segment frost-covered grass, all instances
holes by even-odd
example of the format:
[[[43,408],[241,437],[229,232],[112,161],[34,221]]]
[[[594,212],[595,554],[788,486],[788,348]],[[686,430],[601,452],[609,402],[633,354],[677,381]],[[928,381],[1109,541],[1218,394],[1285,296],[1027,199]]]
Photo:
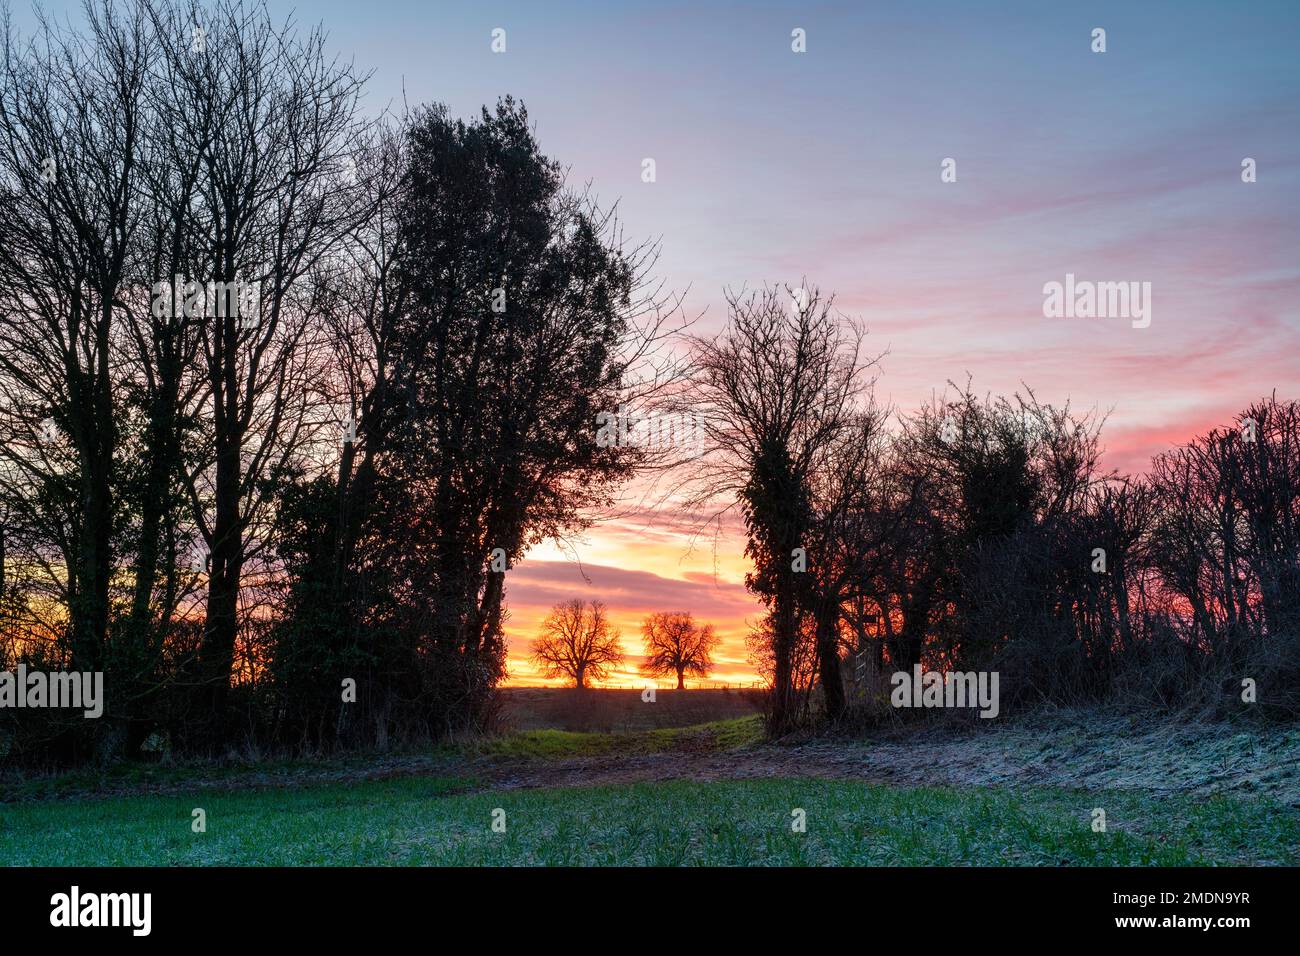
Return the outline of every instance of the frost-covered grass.
[[[591,788],[462,792],[466,782],[446,779],[406,778],[304,788],[9,804],[0,813],[0,865],[684,865],[1167,865],[1295,862],[1300,849],[1300,817],[1266,800],[1158,798],[1131,792],[1088,793],[1047,788],[890,787],[843,780],[777,779],[705,782],[677,781]],[[191,826],[194,806],[205,809],[207,831],[195,834]],[[1093,830],[1094,809],[1106,810],[1106,832]]]
[[[777,745],[764,743],[756,716],[688,727],[608,734],[540,730],[472,740],[410,753],[344,755],[328,759],[137,765],[7,781],[0,804],[0,865],[529,864],[1160,865],[1300,863],[1300,732],[1297,728],[1165,721],[1098,711],[1054,711],[1010,721],[959,726],[937,720],[864,737],[833,735]],[[205,810],[207,831],[192,832],[194,808]],[[1105,830],[1094,829],[1098,809],[1105,811]]]
[[[1012,786],[1026,783],[1102,789],[1135,789],[1165,793],[1205,795],[1221,793],[1269,796],[1285,806],[1300,808],[1300,726],[1189,721],[1099,710],[1046,710],[1015,721],[977,722],[962,728],[937,723],[898,734],[878,735],[852,744],[867,765],[891,767],[903,781]],[[917,762],[916,753],[925,753],[925,760]]]

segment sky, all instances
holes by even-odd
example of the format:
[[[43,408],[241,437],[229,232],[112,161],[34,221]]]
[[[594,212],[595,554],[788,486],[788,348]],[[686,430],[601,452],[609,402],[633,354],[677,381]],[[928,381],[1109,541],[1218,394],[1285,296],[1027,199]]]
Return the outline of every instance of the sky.
[[[1106,414],[1107,465],[1140,473],[1153,454],[1220,423],[1263,394],[1300,395],[1300,2],[885,3],[399,2],[340,0],[294,4],[270,0],[273,13],[324,24],[337,51],[371,74],[364,108],[372,112],[436,100],[465,118],[507,93],[524,100],[544,151],[568,166],[570,179],[618,208],[627,236],[662,240],[658,272],[700,318],[696,331],[717,331],[725,320],[723,289],[805,281],[835,294],[837,308],[867,325],[870,350],[884,353],[876,398],[907,411],[954,381],[996,394],[1031,386],[1041,400]],[[716,681],[754,681],[742,638],[762,609],[744,589],[743,539],[736,528],[714,540],[665,510],[598,524],[578,542],[537,547],[507,575],[511,681],[539,683],[526,655],[549,606],[572,597],[604,599],[631,655],[612,683],[638,687],[639,621],[651,610],[690,610],[721,634]],[[1138,329],[1125,318],[1044,317],[1044,283],[1078,280],[1150,282],[1150,326]],[[1242,182],[1242,160],[1255,159],[1256,182]],[[1092,52],[1094,28],[1106,30],[1106,52]],[[16,25],[30,27],[28,8],[13,3]],[[956,180],[941,181],[943,160],[955,159]],[[655,159],[655,182],[641,181],[645,158]],[[505,53],[490,49],[496,28],[505,30]],[[806,52],[791,50],[795,29],[805,31]],[[77,4],[48,3],[55,16]]]

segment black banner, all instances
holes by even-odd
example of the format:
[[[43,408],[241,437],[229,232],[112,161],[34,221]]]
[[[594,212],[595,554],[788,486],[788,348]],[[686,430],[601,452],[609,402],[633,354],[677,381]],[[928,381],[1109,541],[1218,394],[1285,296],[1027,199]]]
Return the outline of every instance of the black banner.
[[[972,928],[1005,940],[1051,932],[1056,939],[1122,937],[1186,940],[1193,935],[1228,944],[1242,932],[1281,929],[1289,920],[1282,913],[1294,869],[762,869],[243,869],[64,869],[0,870],[0,889],[8,940],[36,934],[141,943],[159,940],[211,944],[287,942],[335,945],[413,931],[459,934],[476,926],[494,942],[513,937],[535,943],[549,935],[603,939],[688,933],[768,940],[775,927],[801,932],[826,918],[866,939],[922,939],[945,928],[973,945]],[[686,902],[663,909],[654,900]]]

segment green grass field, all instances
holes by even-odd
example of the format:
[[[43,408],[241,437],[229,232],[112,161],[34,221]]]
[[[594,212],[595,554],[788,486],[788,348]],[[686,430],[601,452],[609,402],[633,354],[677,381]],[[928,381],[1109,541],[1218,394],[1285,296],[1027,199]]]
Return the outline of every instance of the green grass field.
[[[90,768],[52,777],[8,778],[0,805],[0,865],[1135,865],[1284,864],[1300,863],[1300,813],[1292,803],[1292,737],[1259,738],[1248,748],[1231,729],[1222,731],[1230,752],[1255,765],[1274,792],[1179,795],[1149,786],[1082,785],[1091,766],[1113,766],[1119,779],[1132,779],[1156,758],[1139,746],[1131,756],[1110,735],[1089,747],[1070,721],[1054,732],[959,737],[943,757],[933,743],[833,740],[796,747],[766,745],[756,716],[617,734],[530,730],[407,754],[348,756],[319,760],[118,765],[104,772]],[[949,769],[946,780],[883,784],[864,781],[867,755],[878,759],[874,771],[916,769],[919,754]],[[992,766],[998,754],[1039,775],[1056,767],[1057,778],[1009,782],[973,777],[970,768]],[[1169,751],[1202,776],[1217,772],[1187,756],[1191,746]],[[191,829],[195,807],[206,813],[206,833]],[[1094,808],[1105,810],[1106,830],[1093,831]],[[1047,744],[1060,745],[1060,759],[1042,760]],[[1201,746],[1217,753],[1220,742],[1200,734]],[[1157,768],[1156,777],[1173,780],[1172,768]]]
[[[1050,789],[899,788],[848,781],[781,779],[741,781],[647,783],[608,787],[466,793],[467,780],[407,777],[339,785],[197,793],[193,796],[134,796],[0,805],[0,863],[7,865],[756,865],[1159,865],[1285,862],[1287,850],[1300,845],[1300,824],[1265,801],[1158,799],[1126,792],[1090,794]],[[1109,832],[1092,832],[1091,809],[1105,807]],[[198,805],[207,812],[207,832],[193,833],[191,812]],[[505,833],[492,831],[493,811],[504,810]],[[806,832],[793,832],[796,808],[806,814]]]
[[[759,743],[763,738],[761,718],[752,716],[688,726],[619,733],[590,733],[548,729],[522,731],[485,740],[465,747],[470,752],[483,755],[546,759],[580,756],[620,755],[625,756],[686,750],[723,751]]]

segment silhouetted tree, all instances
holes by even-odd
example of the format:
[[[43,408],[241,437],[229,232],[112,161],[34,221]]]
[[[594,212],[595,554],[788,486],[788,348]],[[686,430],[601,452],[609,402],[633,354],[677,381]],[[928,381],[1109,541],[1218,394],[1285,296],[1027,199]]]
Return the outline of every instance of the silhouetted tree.
[[[707,446],[704,460],[693,468],[696,506],[705,506],[721,497],[740,504],[748,535],[746,553],[756,565],[746,582],[771,607],[773,701],[769,717],[774,733],[790,729],[795,699],[791,668],[799,628],[801,573],[813,518],[810,498],[812,477],[828,447],[854,422],[856,400],[866,386],[862,372],[868,364],[859,356],[860,334],[841,320],[817,290],[769,288],[745,297],[729,296],[729,325],[717,339],[692,339],[695,371],[691,396],[703,415]],[[714,514],[715,519],[734,505],[728,504]]]
[[[356,134],[359,79],[348,66],[328,57],[321,28],[299,35],[293,25],[277,26],[264,8],[223,0],[205,11],[202,42],[197,51],[184,15],[164,17],[163,49],[168,62],[169,93],[185,107],[173,112],[202,158],[203,178],[188,214],[202,239],[188,279],[199,283],[243,281],[259,291],[254,299],[203,320],[201,353],[207,388],[202,413],[210,430],[210,457],[187,477],[195,518],[208,554],[205,630],[196,675],[207,693],[213,733],[220,735],[233,671],[244,567],[266,557],[267,526],[276,475],[295,461],[312,429],[311,406],[321,365],[317,329],[320,286],[311,276],[355,225],[356,210],[345,164]]]
[[[603,603],[596,601],[585,603],[577,598],[554,607],[543,623],[543,631],[534,644],[533,659],[547,678],[566,677],[573,680],[576,688],[586,688],[589,681],[601,681],[607,678],[610,668],[623,660],[619,633],[608,621]]]
[[[469,123],[453,120],[442,106],[417,111],[380,161],[398,177],[374,199],[379,218],[354,238],[355,255],[365,263],[335,301],[330,340],[341,365],[335,385],[355,422],[356,438],[343,452],[337,470],[337,526],[323,538],[338,600],[363,603],[333,617],[346,622],[380,618],[409,659],[403,675],[390,668],[394,696],[412,702],[435,733],[482,720],[504,666],[505,572],[531,545],[585,528],[642,458],[639,449],[598,442],[598,413],[618,408],[643,383],[638,368],[672,311],[646,282],[654,247],[623,245],[614,217],[565,187],[559,165],[541,153],[523,106],[507,98]]]
[[[122,690],[132,681],[124,664],[133,654],[110,643],[112,589],[122,547],[121,447],[127,374],[114,356],[135,264],[144,141],[147,130],[150,51],[143,17],[89,6],[85,35],[43,20],[38,39],[22,45],[6,22],[0,58],[0,278],[0,376],[6,428],[0,442],[9,507],[28,529],[66,613],[66,640],[53,656],[74,668],[112,671],[110,711],[97,743],[111,755],[121,735]]]
[[[876,583],[887,562],[886,553],[900,544],[899,529],[907,515],[890,504],[883,414],[870,406],[853,417],[827,447],[810,479],[810,522],[807,538],[807,570],[800,593],[802,607],[811,617],[814,628],[819,676],[827,716],[834,720],[843,715],[846,703],[841,664],[841,625],[852,598],[876,594]]]
[[[719,642],[711,624],[697,624],[689,612],[654,612],[644,619],[642,629],[646,658],[641,667],[641,672],[651,677],[676,676],[678,689],[684,689],[686,674],[705,679],[713,666],[712,655]]]

